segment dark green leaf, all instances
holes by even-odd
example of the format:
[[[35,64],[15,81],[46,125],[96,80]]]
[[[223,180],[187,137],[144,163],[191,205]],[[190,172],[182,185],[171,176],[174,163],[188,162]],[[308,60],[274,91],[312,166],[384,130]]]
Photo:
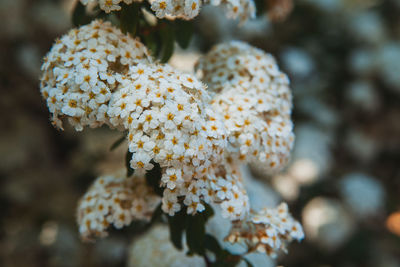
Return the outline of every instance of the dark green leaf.
[[[187,216],[183,210],[178,213],[177,213],[173,216],[168,216],[168,220],[170,233],[170,237],[171,241],[177,249],[181,250],[182,248],[182,241],[183,233],[185,229],[185,216]]]
[[[118,147],[126,138],[127,137],[123,136],[122,137],[115,141],[110,148],[110,151],[112,151]]]
[[[143,41],[145,45],[150,52],[153,57],[157,57],[159,50],[159,43],[157,40],[157,34],[155,33],[150,33],[150,31],[146,30],[145,30],[140,37]]]
[[[205,222],[204,218],[201,214],[198,214],[194,215],[185,216],[187,217],[186,224],[186,234],[187,244],[189,249],[189,253],[195,253],[200,255],[204,255],[205,251]]]
[[[134,4],[123,4],[121,11],[120,18],[120,27],[123,33],[131,33],[133,37],[134,36],[136,35],[136,32],[138,24],[140,17],[140,4],[136,3],[132,3]]]
[[[222,250],[220,254],[218,256],[217,254],[217,259],[213,266],[224,267],[233,267],[237,266],[240,262],[242,258],[240,255],[236,255],[232,254],[227,250]]]
[[[191,21],[181,20],[176,20],[175,23],[175,31],[176,41],[181,48],[185,49],[189,46],[191,39],[193,35],[193,31],[194,29],[193,24]]]
[[[252,263],[247,259],[243,257],[242,256],[242,260],[247,264],[247,267],[254,267]]]
[[[164,195],[163,194],[163,188],[160,187],[160,183],[162,174],[160,165],[152,160],[151,162],[154,166],[152,170],[147,171],[145,175],[147,184],[153,188],[154,192],[160,196]]]
[[[205,237],[205,248],[210,251],[214,253],[217,257],[221,252],[221,247],[219,244],[218,240],[213,236],[209,234],[206,234]]]
[[[214,211],[212,207],[208,204],[204,202],[202,203],[205,207],[205,210],[202,212],[201,213],[203,216],[206,223],[210,217],[211,218],[214,215]]]
[[[128,150],[126,154],[125,162],[126,164],[127,172],[127,176],[129,177],[134,174],[134,169],[131,167],[130,162],[132,158],[133,154],[133,153]]]
[[[143,1],[141,7],[143,8],[150,13],[154,15],[155,15],[154,12],[151,8],[151,4],[147,1]]]
[[[266,10],[266,1],[264,0],[257,0],[255,1],[256,9],[256,16],[258,17],[264,15],[266,11],[265,8]]]
[[[112,13],[106,14],[105,12],[101,12],[99,16],[96,17],[99,18],[100,18],[106,21],[112,22],[111,23],[112,25],[116,27],[120,28],[120,24],[121,24],[120,20],[117,15],[116,13]]]
[[[83,25],[90,23],[90,22],[92,19],[86,12],[86,7],[79,1],[77,1],[72,14],[72,22],[75,27]]]
[[[222,260],[215,260],[217,261],[213,262],[211,266],[214,267],[231,267]]]
[[[163,26],[160,31],[161,43],[161,51],[160,60],[162,63],[166,63],[171,57],[173,53],[174,49],[174,44],[175,36],[174,31],[170,24],[168,23],[164,23]]]
[[[162,203],[160,203],[154,211],[151,219],[150,224],[152,224],[159,220],[161,217],[163,213],[162,208]]]

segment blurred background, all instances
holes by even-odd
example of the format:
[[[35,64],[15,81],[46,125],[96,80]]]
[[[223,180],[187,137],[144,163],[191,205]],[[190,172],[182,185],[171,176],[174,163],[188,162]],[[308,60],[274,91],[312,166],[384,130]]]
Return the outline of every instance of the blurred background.
[[[284,266],[375,266],[390,267],[400,266],[400,0],[267,0],[268,12],[238,28],[237,23],[229,20],[215,7],[205,7],[195,22],[197,31],[188,50],[178,52],[171,60],[172,65],[191,72],[195,60],[215,43],[232,39],[244,40],[275,55],[281,68],[290,76],[294,97],[293,119],[295,123],[296,143],[291,162],[285,171],[273,177],[267,177],[250,166],[251,175],[264,190],[248,189],[253,198],[263,194],[273,202],[287,201],[294,216],[302,222],[306,235],[305,241],[290,245],[289,254],[278,258],[277,263]],[[71,28],[70,14],[74,4],[72,0],[0,0],[0,26],[0,156],[0,266],[135,266],[131,259],[132,237],[129,229],[113,233],[107,238],[94,244],[85,244],[80,241],[75,220],[75,209],[78,201],[95,177],[124,165],[124,149],[109,152],[110,145],[121,135],[104,128],[77,133],[67,126],[65,132],[59,132],[51,126],[46,105],[39,93],[38,80],[42,58],[50,48],[55,38],[60,36]]]

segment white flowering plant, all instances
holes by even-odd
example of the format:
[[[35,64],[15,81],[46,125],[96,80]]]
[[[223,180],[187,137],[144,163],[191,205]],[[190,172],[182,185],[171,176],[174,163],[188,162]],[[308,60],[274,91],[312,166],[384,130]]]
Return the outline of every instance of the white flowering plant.
[[[211,1],[189,0],[150,1],[114,0],[82,0],[77,3],[72,18],[77,27],[58,39],[43,60],[40,89],[51,114],[51,121],[56,128],[61,129],[66,120],[79,132],[86,127],[96,128],[104,125],[124,133],[124,137],[116,142],[113,149],[127,139],[126,170],[98,177],[79,202],[77,216],[79,231],[84,241],[106,236],[109,227],[120,228],[130,225],[133,221],[146,221],[150,225],[157,221],[169,224],[171,240],[177,249],[183,249],[182,242],[186,240],[189,255],[196,254],[203,256],[208,266],[234,266],[243,260],[251,265],[244,255],[256,251],[274,257],[293,240],[300,240],[304,237],[301,225],[291,216],[285,202],[275,208],[266,208],[257,212],[252,210],[240,166],[244,164],[254,164],[267,173],[278,172],[287,162],[294,142],[293,125],[291,119],[292,99],[287,76],[280,71],[274,58],[261,50],[239,41],[234,41],[216,45],[197,62],[196,69],[200,76],[179,71],[166,63],[172,54],[175,41],[184,48],[188,46],[193,27],[189,20],[197,16],[203,3],[223,7],[229,17],[245,20],[255,16],[255,5],[252,0],[231,0]],[[248,249],[242,254],[233,254],[204,230],[207,221],[214,213],[213,207],[218,207],[223,217],[232,221],[232,230],[226,238],[227,242],[244,244]]]

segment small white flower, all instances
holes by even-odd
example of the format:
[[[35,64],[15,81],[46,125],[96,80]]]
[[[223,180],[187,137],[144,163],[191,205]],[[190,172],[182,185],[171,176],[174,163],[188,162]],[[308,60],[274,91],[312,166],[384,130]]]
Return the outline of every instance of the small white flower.
[[[106,13],[110,13],[112,11],[117,11],[121,9],[121,5],[120,7],[119,4],[121,1],[122,0],[98,0],[100,5],[100,8],[106,12]]]
[[[181,183],[183,182],[182,177],[182,172],[179,170],[169,168],[165,171],[167,172],[163,174],[161,180],[164,184],[166,184],[168,189],[175,189],[176,185]]]

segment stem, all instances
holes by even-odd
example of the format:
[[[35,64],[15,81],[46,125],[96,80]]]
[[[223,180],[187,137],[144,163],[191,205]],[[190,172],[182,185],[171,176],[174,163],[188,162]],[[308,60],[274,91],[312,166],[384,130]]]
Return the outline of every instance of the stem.
[[[204,253],[203,257],[207,267],[211,267],[212,265],[212,263],[206,255]]]

